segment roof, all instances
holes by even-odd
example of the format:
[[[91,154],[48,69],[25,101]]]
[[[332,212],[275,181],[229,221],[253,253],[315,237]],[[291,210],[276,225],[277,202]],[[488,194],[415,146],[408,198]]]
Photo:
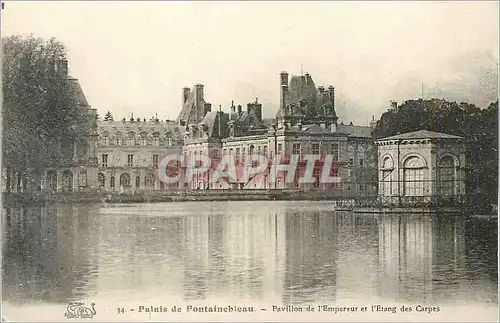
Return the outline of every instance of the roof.
[[[337,131],[341,133],[345,133],[352,137],[372,138],[371,132],[373,130],[368,126],[363,126],[347,125],[341,124],[337,126]]]
[[[448,134],[435,132],[426,130],[420,130],[418,131],[405,133],[397,135],[396,135],[378,139],[381,140],[387,140],[408,139],[462,139],[463,137]]]
[[[71,78],[69,79],[69,83],[71,88],[74,92],[76,96],[76,99],[78,103],[78,105],[83,106],[89,106],[89,104],[84,93],[82,88],[78,80],[78,79]]]

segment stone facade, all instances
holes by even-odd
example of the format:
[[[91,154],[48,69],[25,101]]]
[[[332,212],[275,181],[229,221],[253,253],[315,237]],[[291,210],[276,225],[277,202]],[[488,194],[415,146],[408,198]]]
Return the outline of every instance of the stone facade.
[[[132,192],[154,190],[172,188],[172,186],[159,181],[157,173],[158,164],[165,155],[182,153],[182,128],[173,121],[161,121],[154,118],[149,121],[131,118],[130,120],[114,121],[98,121],[98,128],[99,141],[97,147],[97,153],[99,161],[97,178],[98,186],[101,191]]]
[[[376,143],[378,150],[379,196],[387,203],[391,204],[400,203],[401,199],[410,201],[425,198],[451,198],[465,195],[465,184],[466,150],[461,137],[422,130],[379,139]]]

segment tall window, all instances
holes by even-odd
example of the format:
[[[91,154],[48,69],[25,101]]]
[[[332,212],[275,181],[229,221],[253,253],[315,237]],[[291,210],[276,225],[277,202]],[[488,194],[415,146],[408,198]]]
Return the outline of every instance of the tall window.
[[[103,173],[99,173],[98,176],[98,182],[99,188],[104,188],[105,186],[105,175]]]
[[[145,187],[149,188],[153,188],[154,186],[154,177],[150,175],[146,175],[145,180]]]
[[[136,188],[140,188],[140,176],[136,176],[135,181],[135,186]]]
[[[249,151],[250,155],[254,155],[255,151],[254,152],[255,149],[254,145],[250,145],[250,147]]]
[[[102,154],[101,157],[101,166],[104,167],[108,167],[108,154]]]
[[[363,159],[359,159],[359,165],[362,166],[364,165],[364,160]]]
[[[87,185],[87,173],[86,169],[82,168],[79,171],[79,176],[78,178],[79,182],[79,186],[82,187],[86,187]]]
[[[113,188],[115,187],[115,178],[116,177],[112,176],[110,178],[110,187]]]
[[[130,187],[131,183],[130,182],[130,175],[127,173],[123,173],[120,177],[120,186],[126,187]]]
[[[132,154],[128,154],[127,159],[127,166],[129,167],[133,167],[133,159],[134,155]]]
[[[292,154],[297,155],[301,154],[300,153],[301,147],[300,143],[293,143],[292,146]]]
[[[108,146],[109,144],[109,137],[107,136],[103,136],[101,142],[102,145],[104,146]]]
[[[331,146],[331,153],[333,157],[333,161],[338,161],[339,159],[339,144],[337,143],[332,143]]]
[[[115,145],[120,146],[122,145],[122,138],[120,133],[116,133],[118,134],[115,134]]]
[[[269,146],[265,145],[263,147],[263,154],[264,156],[268,156],[268,147]]]
[[[320,153],[320,144],[318,143],[313,143],[312,146],[312,154],[315,155],[319,155]]]
[[[438,174],[438,179],[439,195],[446,196],[454,196],[455,176],[454,161],[451,156],[446,156],[441,159],[439,163]]]
[[[128,135],[127,141],[127,145],[131,146],[135,146],[136,145],[135,138],[135,133],[131,132],[129,132]]]
[[[278,143],[278,147],[276,148],[278,148],[278,152],[276,153],[281,154],[283,149],[282,147],[282,143]]]
[[[404,191],[404,196],[424,196],[424,172],[425,170],[423,161],[418,157],[414,156],[408,158],[404,163],[403,167]]]
[[[156,169],[158,169],[158,165],[159,155],[155,154],[153,156],[153,167]]]
[[[387,157],[383,159],[382,168],[382,173],[381,175],[382,177],[380,181],[381,185],[380,189],[383,196],[391,196],[393,192],[392,191],[392,179],[391,175],[393,171],[393,161],[391,157]]]
[[[154,133],[153,136],[153,146],[159,146],[160,144],[159,133]]]
[[[147,141],[146,134],[145,135],[144,133],[140,135],[139,140],[139,145],[141,146],[145,146],[147,145]]]

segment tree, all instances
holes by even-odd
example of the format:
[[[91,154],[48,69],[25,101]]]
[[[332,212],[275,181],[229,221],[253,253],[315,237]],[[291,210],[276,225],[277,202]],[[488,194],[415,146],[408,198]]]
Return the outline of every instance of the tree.
[[[81,130],[81,116],[78,110],[78,101],[73,87],[67,76],[67,69],[66,50],[64,45],[53,38],[47,41],[30,35],[26,37],[14,36],[3,38],[3,97],[4,101],[3,120],[3,166],[21,171],[30,168],[40,170],[48,165],[55,166],[69,162],[72,157],[72,147]]]
[[[104,121],[112,121],[114,120],[112,115],[110,111],[107,111],[106,115],[105,113]]]
[[[398,109],[388,111],[383,114],[372,134],[375,139],[403,133],[421,130],[426,130],[445,133],[464,137],[468,150],[467,163],[469,167],[468,171],[467,186],[470,191],[478,191],[485,194],[491,202],[497,201],[498,183],[498,101],[492,104],[486,109],[481,109],[470,103],[460,103],[437,99],[425,100],[407,100]]]

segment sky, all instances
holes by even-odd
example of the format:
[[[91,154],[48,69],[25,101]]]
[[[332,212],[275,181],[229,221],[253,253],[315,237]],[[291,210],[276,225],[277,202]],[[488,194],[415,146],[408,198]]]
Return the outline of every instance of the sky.
[[[109,110],[117,120],[131,115],[148,118],[156,114],[162,119],[175,119],[181,109],[182,87],[204,83],[206,101],[228,112],[231,101],[244,106],[257,98],[263,105],[264,117],[274,117],[279,105],[279,73],[284,70],[293,75],[309,72],[316,85],[334,85],[336,89],[336,111],[340,121],[367,125],[373,116],[377,119],[388,107],[391,100],[401,102],[410,99],[437,97],[457,101],[466,101],[485,107],[498,98],[499,22],[498,2],[423,2],[363,2],[359,1],[263,2],[163,2],[131,1],[15,2],[7,1],[2,12],[2,36],[29,34],[48,39],[54,37],[65,44],[68,50],[70,74],[79,79],[89,102],[102,117]]]

